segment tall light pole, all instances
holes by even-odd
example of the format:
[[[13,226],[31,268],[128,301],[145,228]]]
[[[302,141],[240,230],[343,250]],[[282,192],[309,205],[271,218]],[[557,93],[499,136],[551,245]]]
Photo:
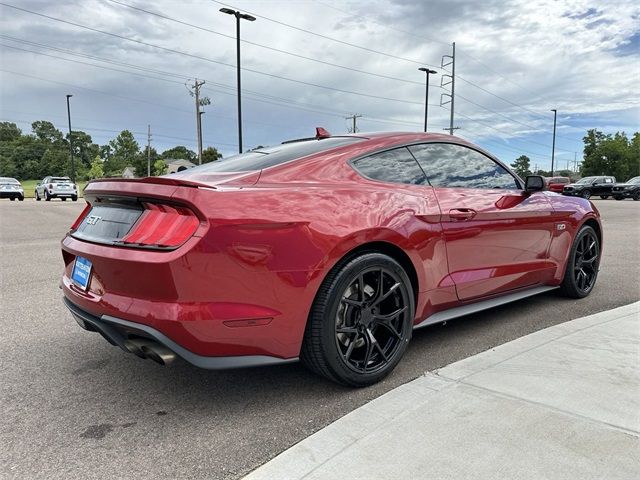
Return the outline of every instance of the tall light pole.
[[[429,74],[436,74],[437,72],[424,67],[421,67],[417,70],[425,72],[426,76],[425,89],[425,99],[424,122],[424,132],[427,132],[428,110],[429,82]]]
[[[227,8],[221,8],[219,12],[235,16],[236,20],[236,37],[237,59],[237,95],[238,117],[238,131],[239,153],[243,152],[242,143],[242,125],[241,102],[241,72],[240,49],[240,20],[242,19],[255,22],[256,18],[250,15],[241,13],[242,12]]]
[[[554,113],[553,137],[552,144],[552,149],[551,170],[551,175],[553,178],[554,174],[554,166],[555,146],[556,128],[557,110],[555,109],[551,109]]]
[[[71,125],[70,110],[70,98],[74,95],[68,94],[66,95],[67,109],[68,116],[69,138],[70,151],[72,172],[71,177],[72,180],[75,184],[75,165],[73,152],[72,135]]]

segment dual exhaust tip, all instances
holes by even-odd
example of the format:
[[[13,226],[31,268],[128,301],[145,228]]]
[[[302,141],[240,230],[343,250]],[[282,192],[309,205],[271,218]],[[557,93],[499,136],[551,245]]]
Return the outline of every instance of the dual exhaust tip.
[[[176,358],[176,354],[167,348],[160,344],[151,340],[141,339],[127,339],[124,344],[125,348],[131,353],[143,359],[150,359],[161,365],[167,365],[173,362]]]

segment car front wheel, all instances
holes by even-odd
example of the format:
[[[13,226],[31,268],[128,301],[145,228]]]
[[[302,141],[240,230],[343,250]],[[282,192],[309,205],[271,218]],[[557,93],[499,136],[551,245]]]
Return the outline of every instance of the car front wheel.
[[[636,192],[633,197],[633,200],[636,201],[640,201],[640,192]]]
[[[588,296],[594,287],[598,274],[600,258],[600,246],[598,237],[594,229],[590,226],[584,225],[579,231],[572,245],[563,281],[561,285],[561,290],[564,295],[573,298],[582,298]]]
[[[35,199],[36,201],[40,201],[41,199],[39,195],[37,189],[35,192]]]
[[[365,253],[339,264],[330,272],[317,293],[306,327],[300,359],[311,370],[331,380],[350,386],[362,387],[378,382],[392,371],[400,360],[406,349],[411,336],[415,308],[413,292],[409,278],[401,265],[388,256],[378,253]]]
[[[582,198],[589,199],[591,196],[591,191],[589,190],[584,190],[581,194]]]

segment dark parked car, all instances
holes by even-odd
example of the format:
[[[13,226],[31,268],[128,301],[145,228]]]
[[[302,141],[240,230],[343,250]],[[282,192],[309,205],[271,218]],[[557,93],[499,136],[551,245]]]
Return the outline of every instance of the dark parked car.
[[[640,176],[632,178],[625,183],[620,183],[613,185],[612,190],[613,198],[617,200],[622,200],[625,198],[631,198],[636,201],[640,200]]]
[[[563,195],[572,196],[579,196],[588,199],[595,195],[599,196],[603,199],[606,199],[610,196],[612,196],[612,189],[616,181],[615,177],[609,176],[592,176],[590,177],[586,177],[573,184],[565,185],[562,193]]]

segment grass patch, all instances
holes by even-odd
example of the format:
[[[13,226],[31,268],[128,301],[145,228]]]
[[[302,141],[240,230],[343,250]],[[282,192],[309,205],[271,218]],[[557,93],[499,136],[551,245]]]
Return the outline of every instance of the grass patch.
[[[25,198],[35,198],[35,188],[36,184],[42,180],[25,180],[20,182],[24,190],[24,194]],[[87,183],[87,181],[77,181],[76,183],[78,187],[79,191],[79,197],[83,197],[83,190]]]

